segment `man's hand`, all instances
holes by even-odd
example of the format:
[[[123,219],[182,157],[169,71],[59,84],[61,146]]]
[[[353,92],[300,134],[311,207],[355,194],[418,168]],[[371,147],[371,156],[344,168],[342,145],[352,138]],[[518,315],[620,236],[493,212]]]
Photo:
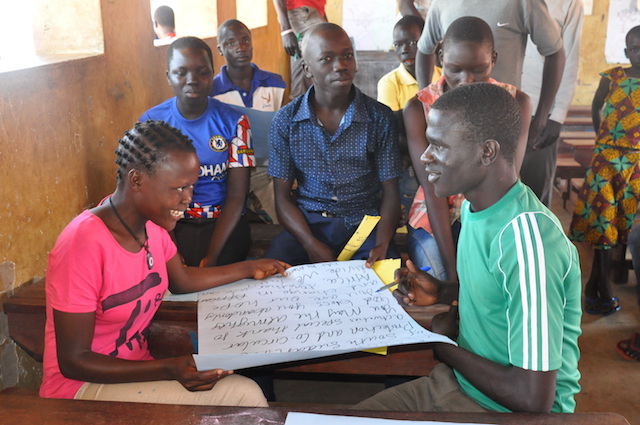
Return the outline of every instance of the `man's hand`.
[[[457,339],[459,326],[458,325],[458,301],[453,301],[449,311],[437,315],[432,318],[431,329],[434,332],[448,337],[455,341]]]
[[[562,124],[555,121],[548,119],[546,124],[542,130],[537,136],[533,142],[529,139],[529,144],[533,150],[543,149],[555,142],[559,138],[560,132],[562,128]],[[531,137],[531,131],[530,134]]]
[[[335,261],[337,257],[330,247],[316,239],[311,246],[306,248],[307,253],[310,261],[312,263]]]
[[[407,260],[407,267],[399,269],[396,273],[396,281],[398,288],[392,293],[400,304],[406,306],[425,306],[432,305],[438,302],[438,292],[440,281],[427,273],[415,267],[411,260]]]
[[[282,36],[282,40],[283,46],[286,52],[290,56],[294,56],[300,59],[301,55],[297,38],[295,33],[289,33]]]
[[[378,245],[369,251],[369,256],[365,264],[366,267],[371,268],[375,262],[385,259],[388,248],[388,245]]]

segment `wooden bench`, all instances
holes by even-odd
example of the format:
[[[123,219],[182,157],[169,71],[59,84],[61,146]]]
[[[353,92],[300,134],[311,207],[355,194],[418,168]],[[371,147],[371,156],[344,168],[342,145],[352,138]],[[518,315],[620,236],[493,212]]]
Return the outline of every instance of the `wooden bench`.
[[[611,413],[538,414],[489,412],[483,413],[409,412],[399,412],[340,410],[319,405],[313,406],[286,406],[263,408],[211,406],[197,406],[139,403],[71,400],[63,399],[45,399],[10,389],[0,392],[0,409],[3,425],[45,424],[50,425],[82,424],[89,423],[93,425],[126,425],[143,424],[184,425],[219,424],[224,425],[259,424],[283,425],[289,412],[304,412],[335,415],[422,421],[431,421],[465,423],[488,423],[510,425],[630,425],[622,415]]]
[[[555,185],[557,190],[559,190],[562,195],[563,203],[563,208],[566,208],[567,201],[570,199],[571,194],[572,180],[575,179],[581,179],[585,177],[586,168],[572,157],[559,156],[557,159],[556,168],[556,181]]]
[[[561,140],[572,139],[595,139],[595,132],[592,130],[563,130],[560,134]]]
[[[389,347],[387,357],[365,352],[357,352],[322,358],[287,363],[261,368],[283,372],[334,374],[378,375],[423,376],[428,375],[437,362],[433,357],[433,353],[428,344],[414,344],[408,345]],[[38,361],[42,361],[44,347],[45,301],[44,278],[42,280],[21,286],[4,303],[4,311],[8,317],[9,336],[31,356]],[[197,334],[197,302],[173,302],[163,301],[154,319],[148,341],[151,354],[157,358],[193,354],[192,334]],[[449,308],[444,305],[437,305],[426,309],[420,308],[407,308],[408,313],[423,326],[429,326],[432,316]]]

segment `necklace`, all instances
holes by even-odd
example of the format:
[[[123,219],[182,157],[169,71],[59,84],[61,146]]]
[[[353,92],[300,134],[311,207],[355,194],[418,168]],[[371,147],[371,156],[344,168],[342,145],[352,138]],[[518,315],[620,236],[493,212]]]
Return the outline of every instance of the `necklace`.
[[[142,248],[146,251],[146,260],[149,271],[153,268],[154,262],[153,257],[150,251],[148,244],[148,234],[147,236],[146,226],[144,227],[145,239],[145,243],[142,243],[132,230],[128,226],[119,214],[114,205],[110,196],[109,198],[109,202],[112,209],[114,213],[120,222],[140,246]]]

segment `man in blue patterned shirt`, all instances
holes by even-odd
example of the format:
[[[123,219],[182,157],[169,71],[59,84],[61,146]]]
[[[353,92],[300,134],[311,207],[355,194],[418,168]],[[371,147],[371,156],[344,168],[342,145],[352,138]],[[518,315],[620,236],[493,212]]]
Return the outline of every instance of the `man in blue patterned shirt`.
[[[400,202],[398,184],[401,168],[396,121],[390,109],[361,93],[352,83],[357,67],[351,40],[342,28],[334,24],[323,23],[315,26],[303,41],[303,72],[315,83],[308,91],[278,111],[272,123],[270,138],[269,174],[274,177],[276,208],[279,220],[286,229],[273,240],[265,256],[283,260],[292,265],[311,262],[334,261],[365,215],[381,215],[377,228],[354,255],[353,259],[367,259],[367,265],[388,257],[399,257],[392,240],[400,213]],[[292,194],[294,180],[298,184],[296,200]]]

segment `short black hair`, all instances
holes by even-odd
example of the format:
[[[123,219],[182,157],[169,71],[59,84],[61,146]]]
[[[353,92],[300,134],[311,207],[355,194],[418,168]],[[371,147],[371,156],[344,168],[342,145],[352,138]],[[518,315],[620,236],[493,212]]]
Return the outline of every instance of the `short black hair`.
[[[170,151],[196,152],[191,140],[179,130],[162,121],[149,120],[145,122],[138,122],[132,129],[125,132],[116,149],[117,179],[121,180],[131,168],[140,167],[146,172],[151,174],[155,171],[157,164],[162,162]]]
[[[479,18],[470,16],[461,17],[452,22],[446,31],[443,40],[443,49],[445,49],[448,44],[459,42],[474,42],[479,43],[488,42],[490,45],[493,52],[494,48],[494,38],[490,26],[483,20]]]
[[[174,51],[186,48],[199,49],[203,50],[207,53],[211,66],[212,70],[214,69],[212,49],[201,39],[196,37],[182,37],[177,39],[170,44],[167,51],[166,58],[166,66],[168,71],[173,57]]]
[[[640,37],[640,25],[639,25],[632,28],[628,31],[626,35],[625,40],[626,45],[628,45],[630,41],[630,38],[635,36],[636,37]]]
[[[422,33],[426,21],[420,17],[413,15],[406,15],[399,19],[394,26],[394,30],[399,27],[408,28],[412,26],[416,26]]]
[[[233,26],[240,26],[245,28],[251,35],[251,32],[247,26],[242,22],[236,19],[229,19],[225,21],[218,27],[217,34],[218,43],[219,43],[220,35],[222,30],[228,27]]]
[[[460,122],[463,126],[472,141],[479,142],[491,139],[499,142],[503,156],[508,161],[513,162],[521,132],[522,124],[522,117],[519,105],[513,96],[506,90],[494,84],[481,82],[461,86],[446,92],[434,102],[431,108],[443,111],[448,111],[460,113],[462,118]]]
[[[154,21],[158,24],[165,27],[171,28],[175,28],[175,18],[173,8],[164,5],[157,8],[154,13]]]
[[[330,32],[341,33],[351,40],[345,30],[340,26],[336,24],[328,22],[323,22],[314,25],[311,27],[302,39],[300,48],[304,60],[305,53],[315,34],[321,32]]]

